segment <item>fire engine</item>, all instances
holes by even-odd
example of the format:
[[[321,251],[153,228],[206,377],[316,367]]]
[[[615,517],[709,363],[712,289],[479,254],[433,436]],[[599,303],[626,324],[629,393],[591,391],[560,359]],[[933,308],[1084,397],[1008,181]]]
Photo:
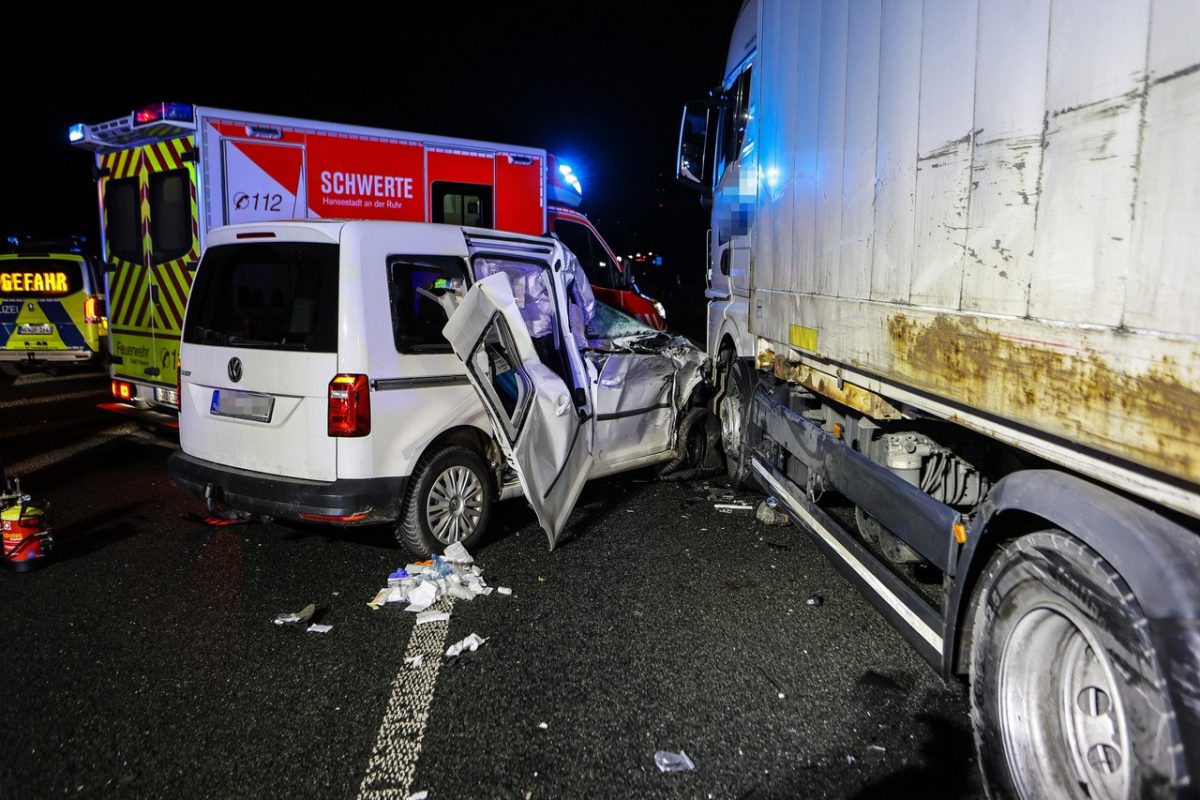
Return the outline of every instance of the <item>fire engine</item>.
[[[70,144],[94,153],[103,256],[107,264],[112,390],[116,399],[144,407],[177,408],[177,366],[181,325],[193,274],[209,229],[226,224],[308,218],[338,218],[441,222],[530,234],[554,233],[575,251],[602,299],[662,330],[666,319],[661,304],[642,295],[590,221],[577,210],[583,192],[577,175],[544,149],[233,111],[176,103],[157,103],[110,121],[70,127]]]

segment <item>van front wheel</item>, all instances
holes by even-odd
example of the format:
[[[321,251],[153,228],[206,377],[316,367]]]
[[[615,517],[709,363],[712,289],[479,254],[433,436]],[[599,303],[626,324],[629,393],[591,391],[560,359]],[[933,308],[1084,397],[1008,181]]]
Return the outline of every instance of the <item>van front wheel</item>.
[[[451,445],[425,455],[418,464],[409,483],[401,518],[396,528],[397,540],[416,557],[426,558],[435,553],[441,553],[447,545],[458,542],[470,549],[478,542],[487,526],[494,497],[491,479],[485,461],[474,451],[458,445]]]

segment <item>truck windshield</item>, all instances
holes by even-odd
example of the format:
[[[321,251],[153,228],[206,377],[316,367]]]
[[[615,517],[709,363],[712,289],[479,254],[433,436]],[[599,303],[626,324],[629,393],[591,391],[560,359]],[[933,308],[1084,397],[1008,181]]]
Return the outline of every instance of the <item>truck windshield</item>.
[[[183,335],[184,342],[192,344],[319,352],[337,352],[338,278],[338,246],[330,244],[261,242],[210,247],[200,264],[192,290]]]

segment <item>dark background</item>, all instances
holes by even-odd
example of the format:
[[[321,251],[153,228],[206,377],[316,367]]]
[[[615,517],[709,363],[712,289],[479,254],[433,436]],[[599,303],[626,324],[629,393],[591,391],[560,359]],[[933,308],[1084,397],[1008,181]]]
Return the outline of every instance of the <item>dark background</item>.
[[[646,291],[666,296],[673,288],[696,304],[695,287],[703,287],[705,214],[695,195],[674,183],[674,158],[681,106],[720,81],[728,40],[742,0],[697,3],[619,2],[497,2],[456,3],[118,4],[80,10],[48,4],[21,14],[27,23],[10,22],[0,56],[5,91],[0,149],[9,159],[0,194],[0,232],[51,235],[76,232],[97,238],[98,218],[90,155],[67,145],[68,126],[114,119],[148,103],[166,100],[312,119],[544,147],[574,167],[584,187],[584,209],[619,254],[650,250],[664,254],[664,267],[640,276]]]

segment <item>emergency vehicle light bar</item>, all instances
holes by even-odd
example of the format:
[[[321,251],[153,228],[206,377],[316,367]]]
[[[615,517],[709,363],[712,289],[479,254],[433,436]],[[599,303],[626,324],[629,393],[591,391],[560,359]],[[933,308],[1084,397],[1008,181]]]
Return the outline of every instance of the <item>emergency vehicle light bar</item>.
[[[141,125],[162,120],[192,122],[194,118],[192,105],[186,104],[161,102],[144,107],[134,112],[135,124]]]
[[[548,154],[547,177],[549,201],[572,208],[578,208],[582,201],[582,190],[580,182],[572,167],[559,161],[553,154]]]
[[[96,152],[109,152],[160,141],[164,141],[193,133],[195,129],[195,118],[194,109],[190,104],[160,102],[135,110],[129,115],[101,123],[71,125],[68,134],[69,143],[79,148]]]

